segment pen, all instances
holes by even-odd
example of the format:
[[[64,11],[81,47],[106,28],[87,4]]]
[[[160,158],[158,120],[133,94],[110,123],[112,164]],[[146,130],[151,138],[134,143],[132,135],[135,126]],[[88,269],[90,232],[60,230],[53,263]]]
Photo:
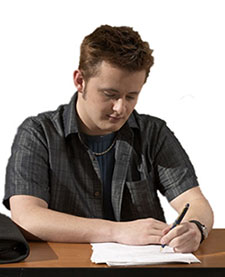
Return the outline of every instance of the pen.
[[[190,204],[188,203],[187,203],[184,208],[180,215],[178,217],[174,222],[172,225],[173,226],[169,229],[171,230],[181,223],[182,220],[187,212],[187,211],[189,208]],[[167,245],[165,244],[161,245],[161,247],[163,248]]]

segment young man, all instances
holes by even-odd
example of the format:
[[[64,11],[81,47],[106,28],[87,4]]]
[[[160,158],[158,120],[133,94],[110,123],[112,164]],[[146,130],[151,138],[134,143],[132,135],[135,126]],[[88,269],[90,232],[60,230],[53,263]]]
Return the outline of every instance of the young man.
[[[42,240],[64,242],[101,242],[110,241],[131,244],[143,244],[160,243],[169,245],[179,252],[195,251],[211,229],[213,224],[213,214],[208,202],[200,191],[194,169],[187,155],[164,121],[147,115],[139,115],[134,109],[153,62],[152,52],[147,42],[143,42],[138,33],[127,27],[112,27],[104,24],[82,40],[79,69],[74,72],[74,81],[77,91],[69,104],[60,106],[56,111],[43,113],[25,120],[18,130],[7,169],[4,204],[11,209],[12,219],[25,230]],[[157,195],[157,190],[165,195],[173,208],[180,213],[187,202],[191,206],[181,224],[171,230],[169,225],[165,223],[164,214]]]

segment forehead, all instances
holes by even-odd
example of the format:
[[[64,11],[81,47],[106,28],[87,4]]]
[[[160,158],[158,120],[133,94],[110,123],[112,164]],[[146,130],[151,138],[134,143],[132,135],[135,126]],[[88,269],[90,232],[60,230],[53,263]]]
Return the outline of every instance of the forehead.
[[[127,87],[132,87],[136,89],[134,90],[140,90],[143,85],[145,81],[146,75],[146,71],[144,70],[132,72],[129,71],[115,66],[107,62],[103,61],[98,67],[97,74],[89,79],[90,83],[95,84],[99,84],[106,86]]]

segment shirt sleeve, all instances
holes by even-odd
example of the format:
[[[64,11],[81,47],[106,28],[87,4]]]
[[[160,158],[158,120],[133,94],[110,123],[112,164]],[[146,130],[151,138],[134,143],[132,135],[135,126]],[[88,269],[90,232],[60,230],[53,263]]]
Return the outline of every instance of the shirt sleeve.
[[[178,140],[170,129],[164,124],[160,132],[157,145],[155,154],[154,165],[156,173],[156,178],[158,178],[159,189],[162,194],[165,195],[168,201],[171,201],[179,195],[191,188],[195,187],[199,185],[197,179],[194,168],[187,154],[183,148]]]
[[[12,146],[11,155],[7,167],[6,172],[5,195],[3,200],[3,204],[9,209],[9,198],[14,195],[29,195],[37,197],[49,202],[49,178],[48,153],[47,142],[43,131],[39,122],[33,118],[29,118],[24,121],[20,127],[19,127]]]

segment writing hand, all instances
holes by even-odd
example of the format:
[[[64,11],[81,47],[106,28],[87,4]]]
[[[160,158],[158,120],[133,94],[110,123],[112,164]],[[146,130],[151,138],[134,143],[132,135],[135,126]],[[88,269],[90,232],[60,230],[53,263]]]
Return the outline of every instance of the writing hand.
[[[164,234],[161,240],[160,241],[161,244],[166,244],[173,248],[175,252],[187,253],[196,251],[198,248],[200,244],[201,236],[200,232],[197,227],[196,224],[189,222],[184,222],[174,228],[170,230],[171,226],[167,227],[163,230],[163,234]]]

